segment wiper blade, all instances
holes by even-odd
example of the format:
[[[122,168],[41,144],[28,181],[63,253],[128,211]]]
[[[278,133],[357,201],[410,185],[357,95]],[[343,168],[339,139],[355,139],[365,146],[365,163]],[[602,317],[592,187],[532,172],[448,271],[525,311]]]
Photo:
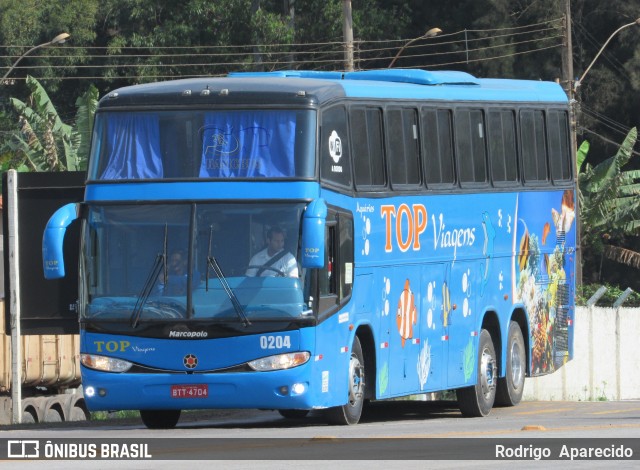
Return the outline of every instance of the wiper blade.
[[[135,305],[131,317],[131,324],[132,328],[136,328],[143,310],[143,307],[150,295],[154,286],[157,281],[162,269],[165,264],[166,257],[164,253],[159,253],[156,258],[150,274],[146,281]]]
[[[251,323],[247,317],[237,297],[229,285],[216,259],[212,254],[213,225],[210,227],[207,263],[207,268],[205,280],[205,288],[208,293],[209,267],[213,268],[223,288],[227,294],[233,306],[236,313],[245,327],[251,325]]]
[[[251,325],[251,323],[247,317],[237,297],[229,285],[215,257],[211,256],[207,256],[208,266],[211,266],[219,279],[220,283],[227,294],[233,306],[236,313],[245,327]],[[208,278],[207,280],[207,291],[208,289]]]

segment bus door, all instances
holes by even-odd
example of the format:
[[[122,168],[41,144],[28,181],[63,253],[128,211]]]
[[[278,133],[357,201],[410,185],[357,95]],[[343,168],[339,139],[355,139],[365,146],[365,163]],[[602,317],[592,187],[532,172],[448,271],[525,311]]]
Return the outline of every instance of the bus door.
[[[476,299],[478,295],[477,289],[480,270],[479,264],[473,262],[455,261],[447,268],[446,284],[443,288],[443,316],[444,322],[443,327],[445,340],[448,350],[447,387],[454,387],[469,384],[476,370],[477,355],[476,351],[479,332],[476,327]]]
[[[385,289],[388,285],[388,294],[387,298],[389,313],[382,321],[383,331],[389,331],[388,352],[389,361],[388,373],[390,395],[395,396],[419,392],[420,388],[417,371],[417,366],[420,349],[420,322],[422,321],[420,309],[421,289],[421,270],[419,266],[404,266],[387,267],[384,272],[384,279]]]
[[[423,267],[421,287],[420,317],[419,322],[420,336],[420,347],[416,367],[419,383],[420,393],[441,390],[447,386],[443,381],[443,368],[445,364],[446,343],[443,339],[443,327],[442,316],[443,306],[444,264],[436,264]]]

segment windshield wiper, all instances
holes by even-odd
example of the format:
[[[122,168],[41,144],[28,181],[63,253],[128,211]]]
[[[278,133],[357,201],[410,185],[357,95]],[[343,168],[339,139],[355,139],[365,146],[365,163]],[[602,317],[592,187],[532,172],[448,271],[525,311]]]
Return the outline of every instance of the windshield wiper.
[[[240,319],[245,327],[251,325],[251,323],[247,317],[237,297],[229,285],[216,259],[211,252],[212,246],[213,226],[210,227],[208,254],[207,259],[207,268],[205,280],[205,288],[208,293],[209,267],[213,268],[214,271],[220,282],[220,283],[227,294],[232,304],[237,315]]]
[[[130,321],[131,321],[131,327],[136,328],[142,313],[143,308],[151,293],[155,284],[159,277],[162,269],[164,286],[167,286],[168,276],[167,265],[166,261],[167,257],[167,232],[168,228],[166,224],[165,224],[163,252],[157,254],[155,261],[153,265],[149,276],[146,281],[133,309]]]

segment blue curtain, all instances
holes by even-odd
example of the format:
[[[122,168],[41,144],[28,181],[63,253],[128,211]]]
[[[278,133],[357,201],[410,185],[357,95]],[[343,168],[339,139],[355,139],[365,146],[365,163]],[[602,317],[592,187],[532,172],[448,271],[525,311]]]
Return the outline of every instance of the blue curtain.
[[[157,114],[147,113],[113,113],[108,117],[106,142],[107,148],[106,157],[107,163],[101,179],[130,179],[163,178],[163,170],[160,149],[159,120]]]
[[[252,111],[246,112],[210,113],[206,115],[203,130],[203,156],[200,171],[200,177],[226,178],[251,177],[284,177],[295,176],[295,166],[294,162],[295,144],[296,115],[294,111]]]

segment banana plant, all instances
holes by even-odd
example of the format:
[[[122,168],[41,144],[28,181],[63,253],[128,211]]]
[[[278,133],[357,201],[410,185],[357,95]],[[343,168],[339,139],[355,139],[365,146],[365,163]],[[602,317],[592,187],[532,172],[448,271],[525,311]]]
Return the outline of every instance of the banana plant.
[[[585,255],[592,251],[614,261],[640,269],[640,253],[612,244],[623,240],[626,236],[640,236],[640,170],[623,170],[635,155],[633,149],[637,139],[637,129],[632,127],[615,155],[593,167],[584,163],[589,147],[587,142],[583,142],[577,154],[578,168],[586,167],[579,173],[580,206],[583,251]]]
[[[24,171],[74,171],[86,169],[91,128],[98,99],[98,90],[92,85],[76,102],[77,110],[75,127],[64,123],[61,119],[46,91],[35,78],[27,76],[26,83],[31,93],[26,103],[16,98],[11,98],[10,102],[18,114],[19,129],[7,143],[7,149],[15,155],[2,169],[15,168]]]

